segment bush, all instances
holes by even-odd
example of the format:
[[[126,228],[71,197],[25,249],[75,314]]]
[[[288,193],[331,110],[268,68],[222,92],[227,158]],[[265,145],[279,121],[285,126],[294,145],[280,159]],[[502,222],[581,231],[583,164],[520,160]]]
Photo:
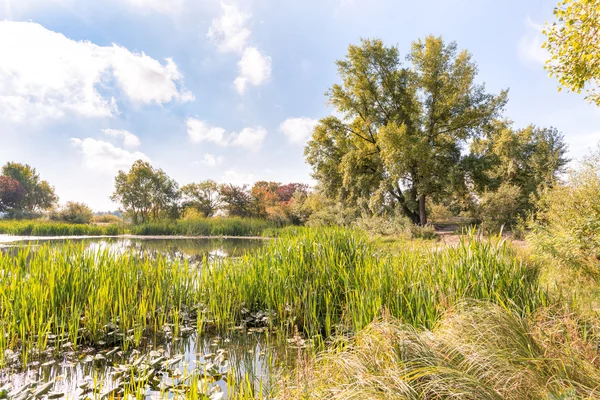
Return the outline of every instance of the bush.
[[[51,212],[50,219],[56,221],[62,221],[70,223],[79,224],[87,224],[91,222],[94,216],[92,211],[90,207],[83,203],[75,202],[67,202],[65,206],[61,209],[57,211]]]
[[[571,172],[567,185],[548,189],[541,194],[538,204],[539,210],[536,216],[536,221],[531,223],[531,231],[528,238],[539,255],[549,255],[569,266],[585,267],[591,271],[600,272],[600,149],[596,153],[589,156],[584,160],[579,170]]]
[[[94,215],[93,220],[94,223],[101,224],[122,224],[123,220],[118,216],[113,214],[103,214],[101,215]]]
[[[484,230],[493,233],[498,232],[503,228],[511,228],[516,221],[519,209],[519,201],[521,193],[520,187],[506,183],[502,183],[496,192],[485,192],[481,195],[477,214]]]

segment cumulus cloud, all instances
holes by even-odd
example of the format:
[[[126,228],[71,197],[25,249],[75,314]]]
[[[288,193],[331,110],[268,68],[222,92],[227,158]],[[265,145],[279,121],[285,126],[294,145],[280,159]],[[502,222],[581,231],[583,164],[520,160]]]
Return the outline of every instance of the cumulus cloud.
[[[213,20],[209,29],[207,35],[217,46],[218,51],[226,53],[231,52],[241,54],[241,58],[238,62],[238,75],[234,81],[234,85],[239,94],[244,94],[248,86],[258,86],[267,81],[271,75],[271,67],[272,61],[271,57],[262,54],[260,50],[254,46],[246,45],[252,32],[246,26],[251,16],[244,13],[238,9],[236,5],[229,5],[221,3],[222,14]]]
[[[224,161],[224,157],[220,156],[217,156],[207,153],[203,156],[202,160],[196,161],[193,162],[197,164],[202,164],[207,166],[212,167],[219,165]]]
[[[231,144],[235,146],[246,148],[252,151],[258,151],[261,147],[267,135],[267,131],[261,127],[257,127],[255,128],[244,128],[239,134],[234,134]]]
[[[217,45],[218,50],[224,53],[231,52],[241,53],[245,47],[250,36],[251,32],[246,26],[247,22],[249,21],[250,15],[244,13],[234,5],[229,5],[221,3],[222,16],[214,19],[213,20],[206,36],[210,39]]]
[[[205,122],[194,118],[189,118],[187,121],[187,130],[190,141],[194,143],[207,142],[212,142],[216,144],[223,145],[227,144],[225,137],[226,129],[212,126]]]
[[[527,21],[527,31],[521,38],[518,44],[518,50],[520,58],[524,61],[539,64],[544,64],[550,58],[549,54],[542,46],[545,40],[543,33],[542,35],[543,26],[534,22],[528,16]]]
[[[135,53],[115,44],[111,46],[99,46],[87,41],[75,41],[33,22],[0,21],[0,52],[2,59],[0,66],[0,118],[16,121],[32,118],[58,118],[70,113],[86,117],[109,117],[119,113],[116,100],[100,93],[98,87],[120,89],[127,99],[136,105],[149,104],[162,104],[174,101],[190,101],[194,96],[182,85],[183,77],[173,60],[167,58],[164,64],[143,53]]]
[[[188,137],[192,143],[211,142],[221,146],[233,146],[245,148],[252,151],[259,151],[267,135],[267,131],[261,127],[247,127],[238,133],[234,132],[227,133],[225,129],[213,126],[204,121],[193,118],[188,118],[187,125]]]
[[[85,166],[94,170],[110,173],[114,173],[120,169],[127,169],[137,160],[151,161],[145,154],[138,151],[132,152],[116,147],[110,143],[90,138],[81,139],[77,138],[71,138],[71,144],[79,150],[83,157]]]
[[[239,73],[237,78],[235,79],[234,84],[239,94],[244,94],[248,85],[258,86],[267,81],[271,74],[271,69],[272,59],[268,56],[262,55],[258,49],[254,47],[247,47],[244,51],[242,56],[238,63],[238,67]]]
[[[283,132],[290,142],[296,144],[301,144],[305,143],[312,133],[312,132],[318,121],[314,119],[303,117],[299,118],[290,118],[282,122],[279,127],[280,131]]]
[[[123,140],[123,145],[127,147],[139,147],[141,143],[140,139],[134,134],[126,130],[116,129],[103,129],[102,132],[106,135],[115,138]]]

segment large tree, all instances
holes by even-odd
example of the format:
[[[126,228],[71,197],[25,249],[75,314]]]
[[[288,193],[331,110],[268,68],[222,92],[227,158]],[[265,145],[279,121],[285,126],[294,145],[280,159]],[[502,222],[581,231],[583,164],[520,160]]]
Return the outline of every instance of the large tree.
[[[220,184],[219,191],[222,203],[222,207],[228,216],[247,217],[251,217],[256,216],[256,202],[247,185]]]
[[[22,164],[14,162],[8,162],[3,166],[1,175],[11,179],[19,183],[21,193],[18,195],[19,200],[12,203],[11,209],[19,211],[32,212],[49,209],[57,202],[58,198],[55,194],[54,189],[47,181],[41,179],[35,168],[27,164]]]
[[[155,169],[147,162],[138,159],[127,172],[120,170],[115,179],[115,191],[111,197],[113,201],[121,203],[124,210],[129,213],[135,223],[145,222],[175,215],[180,194],[178,184],[161,169]]]
[[[547,37],[544,47],[549,51],[551,57],[547,62],[546,67],[552,77],[556,77],[560,84],[559,90],[563,88],[578,93],[585,89],[587,93],[586,99],[600,106],[600,95],[597,91],[600,75],[600,48],[599,44],[600,20],[600,0],[562,0],[554,10],[555,20],[551,25],[547,25],[544,31]]]
[[[218,184],[214,181],[209,179],[201,182],[184,185],[181,190],[183,201],[183,206],[195,209],[206,217],[211,217],[217,212],[221,204],[221,201]]]
[[[566,166],[569,160],[566,156],[567,147],[562,136],[556,128],[542,128],[531,125],[523,129],[514,129],[509,121],[497,121],[489,127],[484,136],[475,139],[471,145],[470,165],[469,170],[476,192],[480,193],[498,190],[502,184],[513,185],[520,190],[518,209],[523,213],[532,210],[541,189],[553,186],[558,180],[561,174],[566,172]]]
[[[313,168],[313,175],[329,197],[378,212],[384,204],[398,205],[413,222],[423,224],[427,223],[426,198],[439,198],[454,190],[454,186],[464,184],[463,150],[469,140],[478,136],[489,123],[498,117],[506,102],[506,92],[495,95],[486,92],[484,86],[475,83],[477,70],[468,51],[459,51],[455,43],[446,43],[439,37],[430,36],[425,39],[414,42],[408,57],[409,65],[403,67],[397,47],[387,47],[379,40],[362,40],[360,45],[350,45],[346,58],[337,62],[341,83],[333,85],[327,93],[330,102],[336,109],[337,115],[324,118],[317,125],[305,150],[307,160]]]

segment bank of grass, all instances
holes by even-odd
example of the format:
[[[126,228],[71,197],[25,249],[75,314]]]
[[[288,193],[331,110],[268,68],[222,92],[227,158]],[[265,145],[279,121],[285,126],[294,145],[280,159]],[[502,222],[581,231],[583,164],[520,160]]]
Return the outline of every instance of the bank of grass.
[[[184,262],[169,260],[160,256],[150,258],[131,252],[120,254],[99,249],[88,251],[81,245],[67,244],[58,247],[45,245],[37,248],[24,247],[16,254],[0,253],[0,367],[9,351],[20,352],[22,363],[26,364],[30,356],[37,354],[52,346],[58,354],[63,350],[56,344],[68,341],[76,347],[81,344],[97,345],[101,342],[111,342],[124,347],[139,345],[144,336],[156,337],[167,323],[173,323],[175,331],[184,313],[189,316],[198,299],[199,290],[196,283],[197,270]]]
[[[206,218],[188,219],[173,221],[161,221],[142,224],[131,226],[130,232],[135,235],[170,235],[193,236],[261,236],[272,232],[277,229],[277,224],[264,219],[231,217],[223,218],[217,217],[215,218]]]
[[[74,224],[42,220],[0,220],[0,234],[4,234],[22,236],[91,236],[118,235],[123,233],[123,227],[117,224],[109,225]]]
[[[204,270],[201,279],[204,300],[211,317],[220,328],[230,326],[259,311],[267,313],[276,327],[283,331],[296,329],[308,336],[328,337],[334,333],[361,330],[384,311],[417,328],[432,328],[447,308],[464,299],[483,299],[507,304],[528,314],[546,301],[546,295],[538,283],[538,269],[516,257],[505,243],[499,240],[482,241],[471,235],[462,239],[457,247],[428,250],[408,250],[392,255],[379,251],[362,233],[352,230],[329,228],[314,229],[301,228],[285,232],[276,240],[270,242],[262,248],[239,259],[221,261]]]
[[[540,309],[535,313],[524,316],[501,306],[483,302],[466,302],[448,310],[431,331],[421,331],[389,316],[372,323],[352,337],[341,337],[327,350],[317,357],[302,361],[291,374],[284,375],[278,384],[273,399],[448,399],[496,399],[500,400],[545,399],[596,399],[600,397],[600,353],[597,346],[598,325],[592,327],[567,309]]]

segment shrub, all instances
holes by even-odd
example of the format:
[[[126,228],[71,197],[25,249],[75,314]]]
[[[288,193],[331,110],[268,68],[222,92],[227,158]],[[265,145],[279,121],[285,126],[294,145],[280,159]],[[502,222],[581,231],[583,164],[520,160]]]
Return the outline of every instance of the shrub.
[[[50,214],[50,219],[52,220],[78,224],[87,224],[91,222],[94,216],[92,210],[86,204],[77,202],[67,202],[65,206],[61,209]]]
[[[596,153],[589,156],[584,160],[579,170],[571,171],[567,185],[548,189],[541,194],[538,204],[539,209],[536,220],[531,225],[532,231],[528,237],[539,255],[546,254],[556,258],[568,266],[576,266],[588,268],[596,272],[600,272],[600,204],[598,200],[600,195],[600,148]]]
[[[99,224],[119,224],[123,223],[123,221],[119,216],[112,214],[104,214],[100,215],[95,215],[93,218],[93,222]]]
[[[515,222],[518,215],[519,207],[519,201],[521,194],[520,187],[506,183],[504,183],[494,192],[484,192],[481,196],[477,213],[482,225],[482,227],[485,231],[494,233],[499,231],[503,228],[510,228]]]

